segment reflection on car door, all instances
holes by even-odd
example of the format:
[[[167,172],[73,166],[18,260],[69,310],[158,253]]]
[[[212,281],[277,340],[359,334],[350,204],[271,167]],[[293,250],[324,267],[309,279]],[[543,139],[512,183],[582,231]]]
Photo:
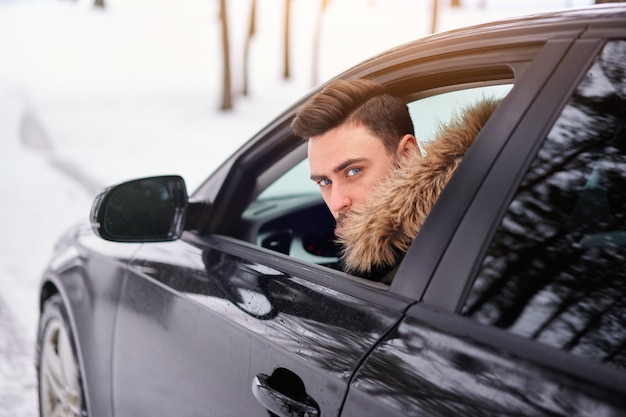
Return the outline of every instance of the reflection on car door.
[[[613,404],[616,396],[590,382],[575,378],[569,378],[559,371],[512,353],[512,346],[530,356],[541,357],[557,365],[562,359],[560,352],[538,346],[529,341],[503,337],[498,330],[476,323],[471,323],[454,315],[421,305],[415,305],[409,311],[405,320],[368,358],[353,381],[342,416],[359,416],[366,412],[372,415],[399,416],[512,416],[604,416],[623,415],[625,404]],[[580,362],[573,365],[585,370],[586,363]],[[490,345],[476,341],[475,339],[490,341]]]
[[[145,245],[131,264],[129,276],[123,288],[117,320],[113,365],[115,415],[240,416],[267,416],[272,406],[282,407],[273,390],[295,401],[318,409],[322,415],[338,415],[353,371],[371,349],[398,321],[407,303],[386,293],[348,280],[337,286],[323,284],[342,280],[285,257],[261,250],[233,239],[214,237],[193,244],[183,241]],[[271,386],[259,388],[258,384],[265,381]],[[252,390],[253,383],[257,384],[255,397]]]

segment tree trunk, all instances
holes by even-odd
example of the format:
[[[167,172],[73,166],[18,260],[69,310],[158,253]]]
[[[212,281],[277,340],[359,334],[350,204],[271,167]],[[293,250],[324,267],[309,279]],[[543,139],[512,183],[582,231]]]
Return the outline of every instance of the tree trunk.
[[[220,11],[219,16],[221,24],[222,34],[223,64],[223,89],[221,110],[227,110],[232,109],[231,73],[229,43],[227,17],[226,0],[220,0]]]
[[[314,37],[313,41],[312,72],[312,85],[315,86],[319,83],[319,52],[321,40],[321,35],[325,10],[330,0],[322,0],[320,4],[321,4],[316,21]]]
[[[244,71],[243,78],[243,95],[247,97],[249,90],[249,60],[250,46],[252,39],[256,32],[256,0],[252,0],[251,5],[249,27],[244,48],[244,52],[243,71]]]
[[[433,0],[432,5],[432,18],[431,33],[435,33],[437,31],[438,11],[438,0]]]
[[[286,80],[290,78],[290,56],[289,52],[290,46],[290,18],[291,0],[285,0],[284,33],[284,69],[283,76]]]

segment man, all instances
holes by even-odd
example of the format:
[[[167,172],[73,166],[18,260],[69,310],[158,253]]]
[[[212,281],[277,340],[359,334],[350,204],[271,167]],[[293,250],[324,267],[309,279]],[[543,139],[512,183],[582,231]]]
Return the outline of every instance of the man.
[[[399,262],[418,232],[432,206],[463,156],[497,104],[493,101],[486,100],[472,111],[465,111],[469,118],[441,130],[436,139],[425,146],[425,156],[421,153],[414,135],[414,127],[406,104],[399,98],[386,93],[383,86],[373,81],[363,79],[347,81],[343,80],[334,81],[308,100],[298,112],[292,124],[293,132],[307,141],[311,177],[319,186],[324,200],[337,222],[335,233],[343,246],[342,261],[345,271],[390,284]]]

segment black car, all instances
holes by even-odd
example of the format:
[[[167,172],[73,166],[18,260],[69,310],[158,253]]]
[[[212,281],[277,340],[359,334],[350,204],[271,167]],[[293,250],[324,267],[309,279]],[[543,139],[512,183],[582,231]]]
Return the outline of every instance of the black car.
[[[184,182],[178,175],[141,179],[108,188],[95,202],[90,224],[70,230],[59,242],[41,283],[37,359],[42,416],[382,416],[626,416],[626,4],[533,15],[438,34],[392,49],[338,76],[344,79],[371,77],[408,102],[418,133],[426,141],[436,125],[464,106],[484,96],[502,99],[439,198],[389,286],[338,271],[332,219],[307,171],[306,144],[291,134],[290,125],[299,102],[245,144],[188,197]]]

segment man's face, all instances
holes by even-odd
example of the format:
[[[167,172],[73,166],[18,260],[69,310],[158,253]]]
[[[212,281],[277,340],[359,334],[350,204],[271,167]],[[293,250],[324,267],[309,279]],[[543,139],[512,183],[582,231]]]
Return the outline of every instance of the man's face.
[[[335,232],[337,236],[341,236],[343,215],[351,209],[363,204],[372,187],[387,175],[394,163],[394,157],[387,152],[381,139],[371,133],[364,126],[347,125],[343,124],[321,135],[310,138],[308,142],[308,155],[311,175],[311,179],[319,185],[322,196],[337,222]]]

